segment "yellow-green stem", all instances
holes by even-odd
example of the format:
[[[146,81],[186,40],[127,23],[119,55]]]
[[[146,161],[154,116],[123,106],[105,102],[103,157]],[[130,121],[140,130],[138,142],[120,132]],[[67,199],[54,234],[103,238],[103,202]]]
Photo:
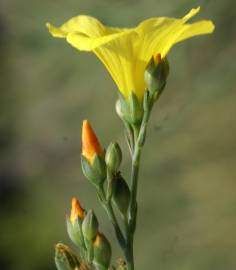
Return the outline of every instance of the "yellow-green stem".
[[[135,139],[134,151],[132,157],[131,183],[131,196],[129,209],[128,224],[128,228],[126,231],[126,248],[125,253],[127,264],[127,270],[134,270],[134,266],[133,243],[136,223],[137,211],[137,199],[138,181],[140,162],[141,155],[143,144],[144,146],[145,141],[147,126],[153,104],[153,99],[148,96],[148,93],[146,93],[146,98],[144,101],[144,113],[143,117],[142,122],[139,128],[135,127],[134,133],[136,134]]]

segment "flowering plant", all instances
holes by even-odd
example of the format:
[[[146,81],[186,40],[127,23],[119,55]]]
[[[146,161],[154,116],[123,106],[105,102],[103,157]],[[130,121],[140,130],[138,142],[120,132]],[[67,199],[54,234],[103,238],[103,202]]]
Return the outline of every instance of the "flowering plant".
[[[125,257],[119,260],[116,266],[111,265],[112,248],[106,236],[100,232],[98,220],[93,210],[85,211],[76,198],[72,199],[71,215],[67,219],[67,229],[70,239],[79,249],[79,254],[75,254],[70,248],[60,243],[56,245],[56,253],[55,260],[58,270],[94,269],[101,270],[113,269],[122,270],[134,270],[134,263],[133,244],[136,226],[136,221],[138,205],[137,201],[138,179],[141,154],[145,141],[148,122],[152,108],[158,100],[166,85],[169,69],[167,54],[174,44],[194,36],[212,33],[215,27],[211,21],[204,20],[193,23],[186,22],[199,12],[200,8],[196,8],[180,19],[164,17],[147,19],[134,28],[119,28],[107,27],[93,17],[82,15],[73,18],[58,28],[47,23],[48,30],[54,37],[65,38],[67,42],[80,51],[92,51],[102,61],[114,80],[119,90],[119,95],[116,105],[116,111],[123,122],[126,133],[126,138],[132,161],[130,185],[123,177],[120,168],[122,157],[122,152],[117,142],[112,142],[106,150],[101,146],[97,137],[89,122],[84,119],[82,129],[82,147],[81,162],[84,175],[95,188],[99,201],[107,213],[114,228],[117,239]]]

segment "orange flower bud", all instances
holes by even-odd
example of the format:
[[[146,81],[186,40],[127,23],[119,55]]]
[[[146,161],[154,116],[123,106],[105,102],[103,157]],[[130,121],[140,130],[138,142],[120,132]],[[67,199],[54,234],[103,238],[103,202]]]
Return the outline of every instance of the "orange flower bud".
[[[83,208],[81,206],[78,200],[74,197],[72,199],[72,205],[70,219],[70,220],[73,225],[78,217],[83,220],[84,218],[85,212]]]
[[[168,61],[166,57],[162,58],[162,54],[158,53],[154,55],[153,55],[145,70],[144,75],[146,86],[148,90],[152,95],[155,101],[156,100],[157,100],[160,95],[163,91],[164,90],[169,72],[169,66]]]
[[[104,158],[104,151],[101,146],[97,138],[95,133],[87,120],[85,120],[83,121],[82,132],[82,155],[91,163],[95,154],[99,155],[99,156]]]

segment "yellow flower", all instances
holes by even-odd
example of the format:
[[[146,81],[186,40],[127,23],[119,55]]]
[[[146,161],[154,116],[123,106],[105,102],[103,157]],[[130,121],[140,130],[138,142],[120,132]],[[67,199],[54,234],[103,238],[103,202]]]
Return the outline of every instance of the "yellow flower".
[[[144,76],[144,71],[152,56],[160,54],[163,59],[174,44],[197,35],[207,34],[213,32],[214,26],[211,21],[204,20],[189,24],[186,22],[200,11],[200,7],[197,8],[190,10],[190,12],[181,19],[171,18],[166,17],[152,18],[146,20],[140,23],[137,27],[131,28],[116,28],[108,27],[104,25],[96,19],[92,17],[83,15],[72,18],[60,27],[57,28],[48,23],[47,26],[50,33],[55,37],[62,38],[66,38],[67,42],[80,51],[93,51],[105,66],[111,75],[117,85],[119,90],[125,98],[128,98],[133,91],[140,100],[143,98],[145,89]]]

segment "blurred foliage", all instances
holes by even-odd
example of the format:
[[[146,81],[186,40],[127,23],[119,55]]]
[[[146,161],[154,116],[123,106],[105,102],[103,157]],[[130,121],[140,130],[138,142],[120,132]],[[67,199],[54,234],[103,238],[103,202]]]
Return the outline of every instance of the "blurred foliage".
[[[0,85],[1,89],[0,118],[0,269],[9,270],[43,270],[55,269],[53,257],[53,246],[58,240],[69,244],[65,224],[65,215],[69,210],[71,196],[78,196],[86,208],[94,208],[100,219],[102,230],[107,232],[115,246],[114,259],[121,255],[114,238],[113,231],[102,209],[98,206],[94,191],[82,175],[80,165],[80,132],[82,119],[90,119],[105,148],[111,140],[118,140],[125,152],[126,147],[123,137],[122,125],[115,113],[114,106],[117,95],[115,85],[104,68],[94,55],[78,52],[62,41],[51,38],[44,25],[48,21],[58,25],[76,14],[87,14],[94,15],[105,23],[116,26],[133,26],[145,18],[153,16],[182,16],[192,7],[201,6],[203,12],[197,17],[211,19],[216,23],[216,31],[213,35],[195,38],[175,47],[169,55],[171,71],[167,87],[159,103],[154,109],[149,129],[148,139],[144,151],[139,194],[139,218],[135,243],[136,269],[155,268],[166,270],[178,269],[185,270],[236,270],[235,250],[236,246],[236,132],[235,117],[236,113],[235,70],[236,37],[235,32],[236,4],[234,0],[182,0],[178,1],[154,0],[142,0],[58,1],[0,0]],[[122,168],[128,178],[130,161],[126,151]]]

